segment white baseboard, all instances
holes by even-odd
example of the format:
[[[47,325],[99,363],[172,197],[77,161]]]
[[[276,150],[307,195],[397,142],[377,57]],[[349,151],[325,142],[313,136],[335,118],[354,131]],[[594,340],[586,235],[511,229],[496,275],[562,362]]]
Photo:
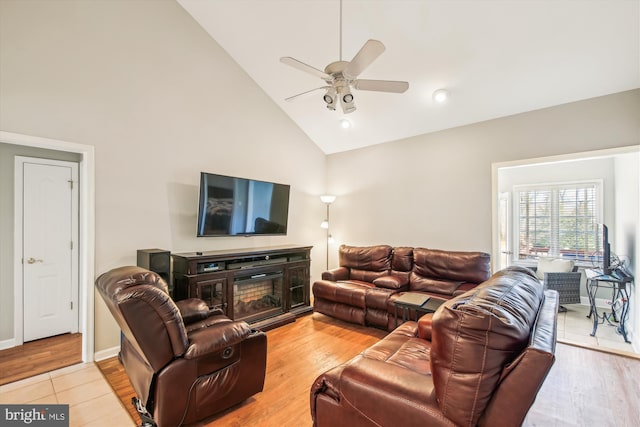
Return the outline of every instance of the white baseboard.
[[[116,356],[117,356],[120,350],[120,346],[116,346],[111,348],[99,351],[94,353],[94,361],[99,361]]]
[[[16,346],[16,342],[14,338],[9,339],[0,341],[0,350],[2,350],[14,347]]]

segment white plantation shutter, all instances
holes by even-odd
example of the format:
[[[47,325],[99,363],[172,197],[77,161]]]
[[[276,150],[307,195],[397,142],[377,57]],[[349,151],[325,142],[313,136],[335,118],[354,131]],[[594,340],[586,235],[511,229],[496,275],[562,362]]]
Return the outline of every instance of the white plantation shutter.
[[[601,203],[600,182],[589,182],[587,183],[573,183],[520,188],[516,191],[518,226],[518,259],[524,259],[544,256],[569,258],[579,261],[590,261],[597,251],[598,237],[597,225],[600,221]]]

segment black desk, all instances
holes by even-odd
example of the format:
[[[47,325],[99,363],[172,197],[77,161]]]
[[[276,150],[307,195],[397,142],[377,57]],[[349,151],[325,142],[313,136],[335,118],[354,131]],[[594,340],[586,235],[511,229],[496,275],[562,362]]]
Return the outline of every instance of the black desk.
[[[395,326],[398,327],[398,307],[402,308],[402,320],[404,322],[410,318],[411,310],[415,310],[415,320],[417,321],[420,314],[425,314],[434,312],[446,300],[430,297],[424,294],[416,292],[406,292],[394,300]]]
[[[585,274],[587,279],[586,283],[590,306],[589,318],[593,317],[593,328],[591,336],[595,336],[597,330],[598,324],[606,322],[614,326],[612,321],[618,323],[616,331],[622,335],[626,343],[630,343],[627,336],[626,325],[629,309],[629,293],[626,285],[633,282],[633,277],[628,275],[623,275],[603,274],[602,270],[592,269],[585,269]],[[596,295],[599,288],[612,289],[612,303],[611,312],[604,311],[600,314],[596,305]]]

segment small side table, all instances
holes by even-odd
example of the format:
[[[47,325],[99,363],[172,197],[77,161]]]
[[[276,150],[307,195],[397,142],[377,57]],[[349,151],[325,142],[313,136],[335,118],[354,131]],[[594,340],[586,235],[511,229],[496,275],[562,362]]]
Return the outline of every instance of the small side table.
[[[587,278],[586,284],[590,305],[590,310],[588,318],[593,318],[593,328],[590,335],[595,337],[597,330],[598,324],[606,322],[613,325],[612,321],[618,323],[616,331],[623,336],[625,342],[630,343],[626,329],[626,322],[629,310],[629,293],[626,284],[630,284],[634,281],[632,276],[616,274],[616,272],[609,274],[603,274],[602,270],[590,269],[585,269],[585,274]],[[612,289],[612,307],[610,313],[604,312],[599,314],[596,302],[596,294],[600,288]],[[621,305],[618,316],[613,305],[614,301],[621,301]]]
[[[404,292],[401,296],[394,300],[394,304],[395,326],[398,327],[398,308],[402,309],[402,321],[404,322],[410,318],[411,310],[414,310],[416,314],[415,319],[417,321],[420,314],[425,314],[434,312],[445,301],[438,298],[434,298],[424,294],[415,292]]]

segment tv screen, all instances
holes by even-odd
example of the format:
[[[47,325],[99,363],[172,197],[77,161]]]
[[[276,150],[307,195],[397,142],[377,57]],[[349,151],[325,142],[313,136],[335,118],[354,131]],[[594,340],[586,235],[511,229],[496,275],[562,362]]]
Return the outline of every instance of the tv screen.
[[[602,258],[601,267],[603,271],[603,274],[610,274],[612,270],[611,267],[611,254],[610,245],[608,237],[608,227],[603,224],[599,224],[600,234],[600,242],[602,254]]]
[[[287,231],[288,213],[290,186],[288,185],[201,172],[197,232],[197,237],[214,236],[282,235],[286,235]]]

